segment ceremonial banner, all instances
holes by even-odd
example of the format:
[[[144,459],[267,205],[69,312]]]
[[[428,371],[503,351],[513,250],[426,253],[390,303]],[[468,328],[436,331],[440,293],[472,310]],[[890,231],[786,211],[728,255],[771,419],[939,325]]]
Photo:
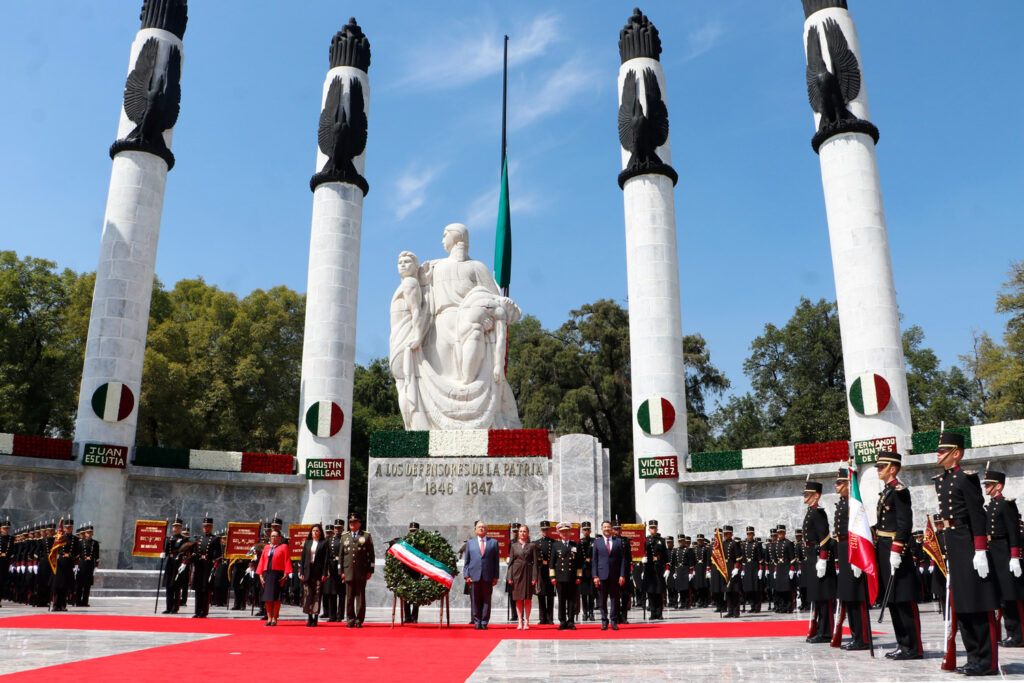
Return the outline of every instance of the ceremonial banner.
[[[575,523],[571,523],[570,532],[570,540],[578,542],[580,541],[581,530],[580,529],[580,523],[573,522]]]
[[[642,561],[645,555],[644,548],[644,540],[645,524],[622,524],[621,534],[621,538],[630,542],[632,561],[637,562]]]
[[[874,604],[878,593],[878,570],[870,525],[867,516],[861,497],[859,487],[859,482],[854,468],[850,468],[850,484],[848,529],[849,559],[851,565],[860,568],[867,578],[869,593],[869,604]]]
[[[716,527],[713,540],[711,556],[712,563],[724,579],[728,581],[728,570],[726,564],[722,534],[721,529]]]
[[[511,525],[496,525],[488,524],[486,527],[486,537],[495,539],[498,543],[499,547],[499,556],[502,560],[507,559],[509,555],[510,539],[510,533]]]
[[[447,589],[451,588],[454,579],[453,570],[440,562],[431,558],[404,541],[400,540],[390,546],[386,553],[391,555],[407,566],[423,575],[441,583]]]
[[[139,557],[159,557],[163,553],[164,543],[166,537],[168,521],[164,520],[137,520],[135,524],[132,556]]]
[[[57,561],[60,549],[65,545],[67,536],[63,530],[63,517],[58,524],[54,542],[48,554],[48,563],[55,574],[57,570]]]
[[[289,537],[289,545],[291,553],[291,560],[296,561],[301,560],[303,546],[311,531],[313,524],[291,524],[288,529]]]
[[[926,517],[926,528],[923,541],[923,547],[925,551],[934,562],[945,577],[947,574],[944,557],[932,524],[931,515]]]
[[[246,558],[250,550],[260,540],[260,522],[229,522],[224,551],[224,557],[230,560]]]

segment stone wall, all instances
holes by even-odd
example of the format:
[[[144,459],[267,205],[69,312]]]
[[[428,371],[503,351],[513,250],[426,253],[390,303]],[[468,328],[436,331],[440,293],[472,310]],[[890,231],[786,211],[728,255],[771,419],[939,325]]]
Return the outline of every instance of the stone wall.
[[[79,464],[67,461],[47,460],[14,456],[0,456],[0,516],[10,516],[12,527],[17,528],[28,523],[52,519],[56,520],[73,510],[75,486],[81,469]]]

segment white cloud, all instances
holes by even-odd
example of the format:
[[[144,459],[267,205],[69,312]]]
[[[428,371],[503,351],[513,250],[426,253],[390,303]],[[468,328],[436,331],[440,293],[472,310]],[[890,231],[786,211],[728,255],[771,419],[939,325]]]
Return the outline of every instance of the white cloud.
[[[396,200],[394,206],[395,219],[401,220],[424,204],[429,185],[435,180],[444,168],[443,164],[424,167],[418,164],[411,164],[401,175],[396,182]]]
[[[435,41],[428,47],[422,45],[414,46],[409,67],[405,75],[395,82],[395,86],[429,87],[433,89],[458,88],[502,71],[503,33],[493,26],[483,26],[478,22],[452,28],[447,34],[457,39],[445,43],[439,56]],[[545,54],[549,47],[559,39],[560,18],[550,13],[535,18],[527,25],[510,32],[509,51],[509,67],[527,62]],[[423,59],[422,55],[429,51],[431,59]],[[457,42],[459,34],[466,37],[461,42]]]
[[[528,93],[519,93],[511,98],[510,125],[515,130],[531,124],[542,118],[559,112],[567,108],[583,93],[597,88],[600,81],[600,75],[595,68],[586,64],[582,58],[576,57],[564,63],[545,79],[542,85]]]
[[[689,50],[683,61],[688,61],[694,59],[711,50],[719,43],[720,39],[724,33],[724,29],[721,22],[716,19],[712,19],[702,26],[691,32],[688,37]]]

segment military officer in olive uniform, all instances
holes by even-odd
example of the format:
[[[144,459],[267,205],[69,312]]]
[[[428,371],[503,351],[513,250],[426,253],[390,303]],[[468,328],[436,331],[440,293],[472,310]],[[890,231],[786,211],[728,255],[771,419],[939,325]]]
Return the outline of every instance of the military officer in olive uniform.
[[[223,557],[222,545],[219,537],[213,533],[213,518],[206,514],[202,526],[203,534],[198,540],[192,556],[193,571],[192,584],[195,602],[193,618],[204,618],[208,616],[210,603],[210,592],[212,588],[212,576],[216,563],[222,561]]]
[[[762,599],[760,583],[763,576],[762,566],[764,558],[763,548],[759,542],[755,540],[755,530],[753,526],[746,526],[746,539],[740,543],[741,567],[741,582],[744,598],[750,606],[750,612],[755,613],[760,612]]]
[[[342,535],[341,564],[346,590],[346,604],[347,626],[351,628],[361,628],[364,621],[366,608],[365,595],[366,582],[371,578],[375,567],[375,556],[372,536],[361,529],[362,520],[358,514],[353,512],[349,516],[349,530]]]
[[[666,543],[658,532],[658,520],[648,520],[648,535],[645,539],[643,565],[643,590],[646,595],[650,613],[650,620],[661,620],[666,587],[665,576],[668,554]]]
[[[814,643],[830,643],[833,631],[833,608],[836,592],[835,558],[832,549],[832,538],[827,514],[819,503],[824,486],[819,482],[807,481],[803,493],[804,503],[808,506],[803,523],[803,536],[808,560],[806,566],[808,601],[812,610],[812,620],[815,632],[808,635],[807,642]]]
[[[582,556],[582,580],[578,587],[582,611],[582,621],[595,621],[594,609],[596,600],[596,590],[593,583],[592,560],[592,554],[594,539],[591,535],[592,531],[591,521],[584,521],[581,525],[581,538],[578,545],[579,552]]]
[[[1022,631],[1022,616],[1024,612],[1021,601],[1024,596],[1024,582],[1021,578],[1021,549],[1020,516],[1015,501],[1004,497],[1005,473],[987,470],[983,483],[986,493],[990,498],[986,511],[988,523],[989,551],[992,560],[993,570],[999,583],[1002,605],[1002,615],[1007,637],[999,643],[1004,647],[1024,647],[1024,635]]]
[[[550,584],[555,587],[558,596],[559,630],[575,630],[575,619],[577,588],[582,580],[583,557],[576,542],[570,538],[571,525],[566,522],[560,522],[557,528],[560,538],[552,541],[548,575]]]
[[[79,606],[88,607],[91,589],[94,581],[94,573],[99,564],[100,556],[100,543],[93,538],[94,528],[90,522],[83,529],[80,549],[79,570],[76,582],[76,595],[75,604]]]
[[[886,657],[898,660],[911,659],[921,659],[923,655],[920,631],[920,619],[916,601],[920,595],[916,565],[910,549],[912,530],[911,492],[896,478],[901,468],[901,455],[894,452],[880,451],[875,466],[883,486],[880,492],[876,513],[876,531],[878,539],[876,550],[879,578],[879,595],[887,595],[889,581],[893,582],[889,600],[889,609],[899,648],[888,653]]]
[[[852,565],[849,560],[849,502],[850,484],[849,469],[845,467],[839,470],[835,483],[836,493],[840,495],[835,507],[833,535],[836,543],[837,575],[837,598],[842,602],[850,623],[851,641],[840,646],[846,650],[860,650],[869,649],[866,629],[870,627],[865,578],[861,569]]]
[[[554,540],[551,536],[552,532],[550,522],[542,519],[539,524],[541,537],[537,542],[538,577],[549,577],[552,548]],[[554,601],[555,587],[548,581],[540,580],[537,585],[538,603],[540,614],[539,625],[554,625]]]
[[[992,566],[988,552],[988,528],[979,478],[976,473],[963,470],[959,465],[964,453],[964,436],[954,432],[941,432],[937,451],[937,464],[944,471],[933,478],[938,497],[939,513],[945,524],[945,551],[948,559],[953,609],[967,654],[967,664],[956,669],[968,675],[992,675],[999,674],[996,614],[1000,601],[998,580],[992,573]]]

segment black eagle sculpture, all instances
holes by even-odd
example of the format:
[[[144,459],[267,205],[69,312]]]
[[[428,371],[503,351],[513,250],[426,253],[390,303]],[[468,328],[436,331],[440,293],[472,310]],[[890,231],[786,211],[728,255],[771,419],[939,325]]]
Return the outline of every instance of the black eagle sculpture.
[[[330,84],[324,106],[320,116],[318,131],[318,145],[321,152],[327,156],[327,160],[320,172],[311,179],[311,189],[324,182],[349,182],[362,189],[364,196],[368,191],[368,184],[352,163],[354,159],[364,152],[367,140],[368,123],[364,108],[364,97],[361,83],[358,78],[349,78],[348,107],[346,112],[343,95],[344,83],[342,77],[335,77]]]
[[[817,152],[820,144],[833,135],[844,132],[862,132],[870,134],[877,143],[878,135],[877,129],[870,122],[857,118],[846,106],[859,95],[861,87],[861,75],[858,61],[837,21],[827,17],[822,26],[832,68],[830,72],[824,60],[818,27],[813,25],[807,31],[807,60],[806,79],[809,101],[813,110],[821,116],[818,130],[812,141],[813,148]]]
[[[620,188],[631,177],[648,173],[656,173],[668,176],[676,183],[678,177],[674,170],[657,156],[656,149],[667,142],[669,133],[668,111],[662,97],[656,74],[651,68],[645,68],[643,73],[644,97],[641,104],[635,70],[630,69],[624,79],[621,102],[618,113],[618,128],[620,145],[631,154],[626,167],[619,175]]]
[[[143,45],[133,69],[127,78],[124,91],[123,107],[126,115],[136,126],[125,138],[117,141],[111,147],[112,158],[118,151],[132,150],[149,152],[165,159],[170,170],[174,164],[174,157],[164,142],[163,131],[173,128],[179,115],[181,92],[180,84],[181,68],[181,53],[177,46],[169,44],[165,63],[161,69],[159,63],[160,41],[151,37]]]

